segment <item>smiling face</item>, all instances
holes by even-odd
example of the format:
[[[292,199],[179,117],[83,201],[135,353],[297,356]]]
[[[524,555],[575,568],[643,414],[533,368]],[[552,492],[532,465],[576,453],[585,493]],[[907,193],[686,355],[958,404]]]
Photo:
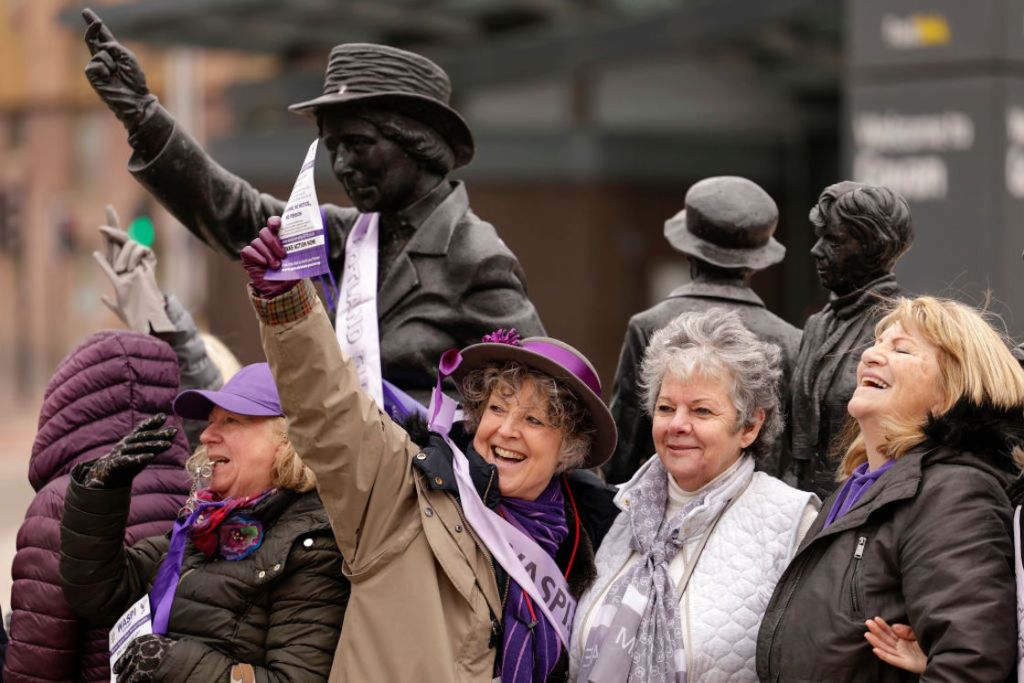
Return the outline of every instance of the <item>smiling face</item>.
[[[857,387],[848,405],[848,413],[858,421],[864,433],[876,433],[885,417],[897,417],[908,420],[924,420],[929,412],[937,413],[943,398],[941,388],[940,349],[913,328],[904,328],[898,321],[886,329],[876,339],[874,345],[864,351],[857,369]]]
[[[278,451],[282,446],[281,440],[277,439],[271,424],[275,418],[244,416],[214,406],[210,414],[208,426],[200,436],[200,442],[207,448],[207,457],[212,467],[212,473],[209,488],[224,498],[257,495],[273,486],[273,468]]]
[[[534,501],[549,484],[558,466],[564,431],[549,423],[547,400],[538,392],[534,380],[526,378],[517,393],[507,383],[498,383],[485,404],[473,441],[473,446],[486,462],[497,465],[499,476],[499,488],[502,496]]]
[[[731,398],[727,381],[700,375],[684,379],[669,372],[664,376],[654,408],[652,423],[652,434],[657,454],[665,468],[683,490],[695,491],[708,483],[735,463],[741,455],[742,450],[754,442],[764,420],[764,410],[758,412],[752,425],[741,429],[737,423],[738,414]]]
[[[327,108],[321,117],[321,139],[328,152],[333,172],[341,182],[354,205],[361,212],[397,211],[411,204],[419,195],[422,172],[415,160],[394,142],[384,137],[373,123],[346,113],[342,110]]]

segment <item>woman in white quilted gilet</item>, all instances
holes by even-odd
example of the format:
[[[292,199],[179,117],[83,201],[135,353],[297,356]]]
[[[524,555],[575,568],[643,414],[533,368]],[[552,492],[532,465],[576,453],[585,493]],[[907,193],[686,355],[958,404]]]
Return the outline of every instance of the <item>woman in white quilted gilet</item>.
[[[756,338],[732,312],[719,308],[681,315],[654,335],[641,366],[656,453],[618,492],[615,501],[621,512],[596,553],[597,579],[577,605],[570,654],[571,679],[596,683],[757,683],[755,652],[759,625],[775,585],[817,513],[820,503],[813,494],[799,491],[755,469],[755,460],[770,452],[783,427],[777,385],[781,373],[779,348]]]

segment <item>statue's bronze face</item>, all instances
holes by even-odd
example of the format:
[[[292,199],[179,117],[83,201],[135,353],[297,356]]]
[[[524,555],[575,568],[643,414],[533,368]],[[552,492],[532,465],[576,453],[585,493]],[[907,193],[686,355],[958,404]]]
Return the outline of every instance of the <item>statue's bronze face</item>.
[[[824,226],[815,230],[818,239],[810,253],[815,260],[817,272],[822,285],[837,295],[843,295],[861,288],[873,279],[880,265],[871,263],[871,254],[846,228],[831,216]]]
[[[379,130],[370,122],[347,114],[342,110],[326,110],[323,115],[321,125],[321,138],[329,153],[333,172],[343,185],[351,201],[360,212],[397,211],[407,206],[416,198],[417,184],[422,171],[417,162],[395,143],[381,135]]]

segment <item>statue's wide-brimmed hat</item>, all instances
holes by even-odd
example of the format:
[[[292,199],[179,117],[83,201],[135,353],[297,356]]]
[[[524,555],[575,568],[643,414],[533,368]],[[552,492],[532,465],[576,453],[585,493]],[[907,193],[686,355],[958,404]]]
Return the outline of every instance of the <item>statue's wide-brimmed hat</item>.
[[[778,208],[771,196],[755,183],[745,178],[734,176],[704,178],[689,189],[685,198],[685,208],[665,223],[664,234],[669,243],[678,251],[723,268],[760,270],[784,260],[786,248],[772,237],[778,222]]]
[[[594,430],[591,447],[580,468],[594,468],[606,462],[614,452],[617,438],[617,429],[609,409],[600,396],[602,388],[598,374],[588,359],[575,348],[559,340],[547,337],[530,337],[520,340],[513,330],[511,334],[499,332],[485,336],[483,342],[461,349],[461,361],[450,376],[460,385],[468,373],[493,363],[515,361],[552,377],[570,390],[586,409]]]
[[[331,51],[326,73],[323,95],[314,99],[290,105],[290,111],[315,118],[320,108],[358,104],[391,109],[430,126],[450,145],[454,153],[456,167],[466,165],[473,158],[474,142],[468,126],[458,113],[450,107],[451,87],[449,77],[441,67],[424,56],[389,46],[363,43],[337,45]]]

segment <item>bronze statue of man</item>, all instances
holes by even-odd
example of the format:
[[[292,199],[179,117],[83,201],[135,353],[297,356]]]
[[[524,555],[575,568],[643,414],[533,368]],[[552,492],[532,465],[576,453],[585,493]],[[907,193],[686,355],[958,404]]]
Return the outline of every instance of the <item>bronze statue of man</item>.
[[[726,176],[703,179],[689,189],[684,200],[684,209],[665,223],[665,236],[670,245],[688,256],[692,281],[677,288],[664,300],[630,319],[621,353],[611,400],[611,409],[619,431],[619,442],[614,456],[604,468],[608,482],[620,483],[629,479],[644,461],[654,453],[650,417],[642,404],[639,382],[641,362],[653,333],[682,313],[703,311],[713,307],[725,307],[737,312],[745,326],[762,339],[779,345],[783,356],[783,376],[780,388],[786,396],[800,339],[800,330],[768,311],[763,302],[749,285],[753,273],[782,261],[786,249],[772,236],[777,226],[778,210],[774,200],[759,186],[746,178]],[[779,458],[777,453],[761,466],[775,473]]]
[[[841,453],[838,441],[848,420],[847,405],[856,387],[856,368],[863,350],[872,343],[875,326],[885,309],[880,304],[901,294],[892,271],[898,259],[911,247],[913,236],[911,213],[907,200],[889,188],[846,181],[825,188],[809,215],[818,239],[811,251],[821,284],[832,293],[824,309],[810,317],[805,326],[795,370],[790,411],[790,463],[787,474],[799,488],[816,493],[823,501],[836,487],[836,473]]]
[[[377,309],[382,377],[422,401],[428,396],[442,352],[469,344],[497,328],[516,328],[523,337],[545,334],[542,324],[526,292],[525,272],[493,227],[472,213],[464,184],[447,179],[451,171],[470,162],[475,148],[470,129],[450,104],[451,87],[448,76],[437,64],[418,54],[382,45],[345,43],[331,50],[322,95],[288,108],[315,120],[333,169],[355,208],[323,205],[331,272],[340,283],[344,264],[346,237],[360,213],[379,213]],[[281,215],[285,202],[263,193],[218,165],[176,122],[149,91],[140,64],[91,10],[85,10],[86,41],[92,56],[85,73],[96,92],[126,127],[132,151],[129,172],[195,235],[219,252],[235,259],[272,215]]]

